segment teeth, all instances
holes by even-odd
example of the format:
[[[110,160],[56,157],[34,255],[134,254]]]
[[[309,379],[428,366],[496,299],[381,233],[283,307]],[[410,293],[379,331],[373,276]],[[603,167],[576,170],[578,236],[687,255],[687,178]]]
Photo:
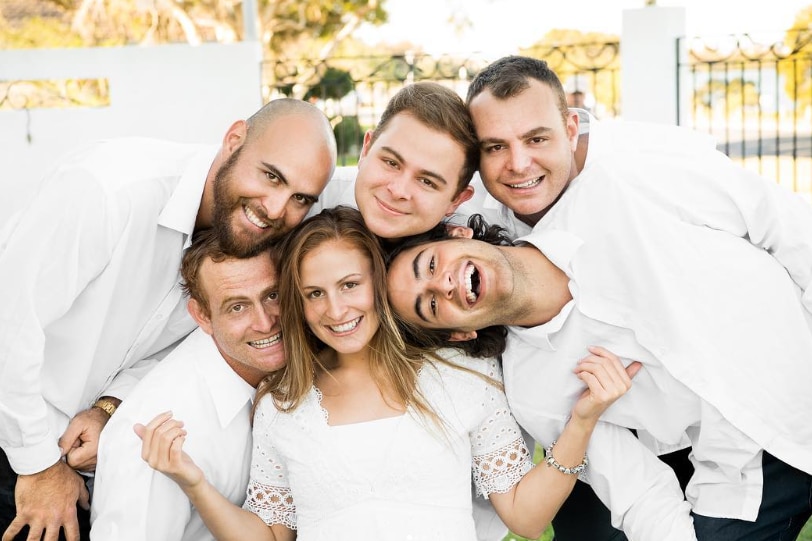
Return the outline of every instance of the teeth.
[[[243,206],[245,215],[249,221],[256,226],[263,229],[269,227],[269,224],[263,221],[247,206]]]
[[[531,187],[536,185],[541,182],[541,177],[529,180],[522,183],[507,185],[511,188],[518,189]]]
[[[351,321],[340,325],[329,325],[328,328],[336,333],[342,333],[347,332],[357,327],[357,326],[361,319],[361,316]]]
[[[477,295],[472,289],[472,276],[475,272],[475,268],[473,265],[469,264],[465,271],[464,277],[465,281],[466,295],[466,299],[469,304],[473,304],[477,299]]]
[[[281,340],[282,333],[277,333],[277,334],[265,339],[254,341],[248,342],[250,346],[259,349],[263,349],[271,346],[277,343]]]

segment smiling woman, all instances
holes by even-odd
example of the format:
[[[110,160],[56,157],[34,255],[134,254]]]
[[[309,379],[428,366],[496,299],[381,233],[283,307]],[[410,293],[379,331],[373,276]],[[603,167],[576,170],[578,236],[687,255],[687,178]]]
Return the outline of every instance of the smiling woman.
[[[470,488],[472,473],[478,491],[488,497],[504,522],[521,533],[539,536],[576,481],[571,472],[586,468],[585,446],[601,412],[629,388],[629,376],[616,357],[602,349],[584,362],[579,375],[590,388],[573,408],[573,420],[562,433],[548,462],[556,467],[534,469],[518,426],[509,411],[500,380],[501,372],[495,358],[475,359],[456,351],[419,348],[404,341],[386,297],[386,270],[378,239],[365,227],[358,210],[340,207],[323,211],[292,231],[281,248],[280,285],[286,366],[267,377],[258,388],[254,421],[254,454],[244,510],[226,504],[202,477],[199,470],[181,451],[182,441],[168,440],[174,433],[158,435],[144,452],[154,466],[179,482],[218,539],[294,539],[305,541],[324,538],[354,540],[411,536],[415,539],[476,539]]]

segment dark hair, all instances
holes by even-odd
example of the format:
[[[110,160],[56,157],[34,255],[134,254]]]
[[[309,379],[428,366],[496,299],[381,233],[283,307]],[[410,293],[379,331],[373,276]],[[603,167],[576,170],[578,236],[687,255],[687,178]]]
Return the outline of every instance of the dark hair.
[[[227,260],[239,258],[228,253],[222,248],[222,240],[215,228],[208,228],[196,231],[193,235],[191,244],[185,251],[182,258],[180,271],[181,275],[181,281],[180,285],[183,292],[187,297],[196,301],[205,315],[211,316],[208,298],[200,279],[199,272],[205,260],[209,259],[216,264]],[[275,267],[279,269],[279,245],[259,251],[268,253]]]
[[[199,271],[205,259],[211,259],[216,264],[232,257],[223,251],[219,237],[213,229],[204,229],[194,233],[191,245],[184,252],[181,263],[181,287],[183,291],[190,299],[194,299],[200,306],[202,310],[207,316],[211,315],[207,296],[199,278]]]
[[[467,106],[479,94],[487,90],[497,99],[504,100],[518,95],[529,87],[529,79],[534,79],[548,86],[556,96],[562,119],[566,123],[569,114],[566,96],[562,83],[554,71],[550,69],[546,61],[528,57],[513,55],[501,58],[487,66],[475,76],[468,88],[466,100]]]
[[[459,178],[455,196],[459,194],[469,183],[479,164],[479,147],[472,120],[465,104],[459,95],[452,90],[437,83],[424,81],[406,85],[391,98],[376,127],[371,136],[370,147],[385,130],[392,118],[401,113],[409,115],[429,128],[448,135],[463,148],[465,156],[465,162]]]
[[[472,357],[494,357],[500,355],[506,348],[507,328],[502,325],[496,325],[477,330],[477,338],[465,341],[451,341],[450,337],[454,329],[427,329],[400,321],[403,327],[401,331],[406,341],[424,348],[450,347],[459,349]],[[498,225],[489,225],[481,215],[475,214],[469,217],[467,224],[473,231],[473,239],[497,246],[512,246],[512,240],[506,229]],[[400,253],[407,249],[429,243],[453,238],[449,232],[446,224],[442,223],[425,233],[409,237],[387,253],[387,268]]]

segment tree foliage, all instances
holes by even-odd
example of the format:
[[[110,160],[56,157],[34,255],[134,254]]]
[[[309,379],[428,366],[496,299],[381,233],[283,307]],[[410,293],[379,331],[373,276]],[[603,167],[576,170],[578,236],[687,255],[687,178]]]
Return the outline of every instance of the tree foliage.
[[[802,113],[812,106],[812,4],[799,12],[796,16],[793,27],[786,32],[783,45],[779,51],[778,71],[784,77],[784,88],[787,95],[796,102],[797,112]]]

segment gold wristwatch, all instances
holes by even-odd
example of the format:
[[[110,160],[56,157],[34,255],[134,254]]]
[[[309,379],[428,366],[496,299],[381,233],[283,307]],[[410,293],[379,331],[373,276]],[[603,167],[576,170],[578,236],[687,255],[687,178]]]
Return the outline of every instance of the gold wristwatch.
[[[115,412],[117,408],[117,404],[113,400],[108,397],[101,397],[94,403],[92,407],[97,408],[102,410],[108,414],[108,416],[112,416]]]

